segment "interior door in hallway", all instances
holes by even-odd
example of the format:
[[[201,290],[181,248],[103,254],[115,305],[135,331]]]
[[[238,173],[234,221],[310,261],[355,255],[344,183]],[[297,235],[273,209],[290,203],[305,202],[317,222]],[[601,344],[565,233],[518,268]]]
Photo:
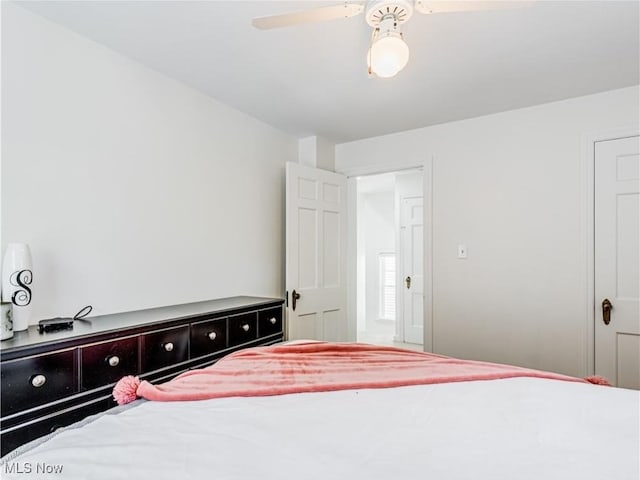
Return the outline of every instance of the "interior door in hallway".
[[[595,372],[620,387],[640,389],[640,181],[640,136],[595,142],[595,232],[594,236],[595,252],[594,266],[595,290]]]
[[[401,197],[400,214],[400,229],[401,249],[403,306],[402,307],[404,327],[404,342],[422,344],[424,337],[424,316],[423,312],[424,290],[423,255],[424,238],[423,231],[423,197]]]

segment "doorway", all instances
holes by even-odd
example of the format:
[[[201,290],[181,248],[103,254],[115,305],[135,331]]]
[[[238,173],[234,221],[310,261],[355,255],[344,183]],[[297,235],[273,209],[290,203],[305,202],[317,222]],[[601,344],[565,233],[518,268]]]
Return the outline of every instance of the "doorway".
[[[423,172],[416,169],[356,177],[356,297],[357,341],[381,345],[390,345],[423,351],[423,250],[424,246],[423,229]]]

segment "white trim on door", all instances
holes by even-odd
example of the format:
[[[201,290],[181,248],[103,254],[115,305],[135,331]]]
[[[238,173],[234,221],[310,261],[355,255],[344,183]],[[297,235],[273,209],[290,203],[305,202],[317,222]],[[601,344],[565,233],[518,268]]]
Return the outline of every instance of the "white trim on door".
[[[433,158],[429,158],[425,163],[423,170],[423,183],[424,233],[424,309],[424,315],[425,317],[424,326],[423,350],[433,352],[434,347],[433,336],[433,313],[434,309],[433,296],[433,188]]]
[[[426,157],[423,164],[392,166],[367,166],[352,168],[338,172],[347,176],[347,210],[348,228],[347,251],[347,319],[348,337],[350,341],[355,341],[357,333],[356,315],[357,269],[357,197],[355,177],[362,176],[416,169],[422,169],[423,173],[424,222],[425,229],[424,236],[424,308],[424,342],[423,347],[425,351],[433,351],[433,246],[432,232],[433,218],[433,157]]]
[[[594,237],[595,231],[595,221],[594,217],[595,199],[595,142],[631,137],[640,134],[640,125],[601,132],[584,133],[582,137],[581,163],[583,183],[582,196],[583,213],[582,218],[582,233],[585,240],[584,248],[585,260],[584,267],[586,311],[586,336],[583,340],[585,344],[585,369],[586,375],[593,375],[595,371],[595,311],[596,307],[595,292],[595,271],[594,267],[595,247]]]
[[[357,341],[357,182],[356,178],[347,176],[347,256],[346,265],[347,323],[347,340],[353,342]]]

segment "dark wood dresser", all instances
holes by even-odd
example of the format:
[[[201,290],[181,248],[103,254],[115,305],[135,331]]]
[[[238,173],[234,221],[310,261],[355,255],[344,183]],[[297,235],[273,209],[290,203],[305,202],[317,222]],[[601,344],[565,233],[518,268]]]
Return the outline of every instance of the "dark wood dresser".
[[[16,332],[13,338],[0,342],[1,405],[0,436],[2,455],[27,442],[91,415],[115,406],[111,393],[113,386],[124,375],[135,375],[153,382],[165,381],[184,371],[212,364],[224,355],[243,348],[273,344],[283,341],[283,299],[250,297],[234,297],[202,302],[94,317],[75,321],[73,329],[41,334],[35,325],[23,332]]]

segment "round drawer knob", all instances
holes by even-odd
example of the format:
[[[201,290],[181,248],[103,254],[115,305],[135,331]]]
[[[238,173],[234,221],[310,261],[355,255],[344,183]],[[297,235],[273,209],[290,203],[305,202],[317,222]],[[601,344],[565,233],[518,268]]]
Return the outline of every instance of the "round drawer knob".
[[[249,324],[244,324],[243,323],[242,328],[245,332],[247,332],[251,329],[250,328]]]
[[[118,365],[120,361],[119,357],[114,355],[114,356],[109,357],[107,361],[110,366],[113,367],[117,366]]]
[[[164,347],[165,351],[169,352],[173,351],[174,347],[174,344],[171,342],[167,342],[169,343],[164,344]]]
[[[37,388],[43,386],[46,382],[46,377],[43,375],[39,374],[32,377],[31,382],[32,386]]]
[[[269,320],[272,325],[275,325],[277,321],[278,320],[274,317],[271,317]]]
[[[214,331],[210,332],[207,335],[210,340],[213,341],[217,338],[217,336],[216,332],[212,332]]]

